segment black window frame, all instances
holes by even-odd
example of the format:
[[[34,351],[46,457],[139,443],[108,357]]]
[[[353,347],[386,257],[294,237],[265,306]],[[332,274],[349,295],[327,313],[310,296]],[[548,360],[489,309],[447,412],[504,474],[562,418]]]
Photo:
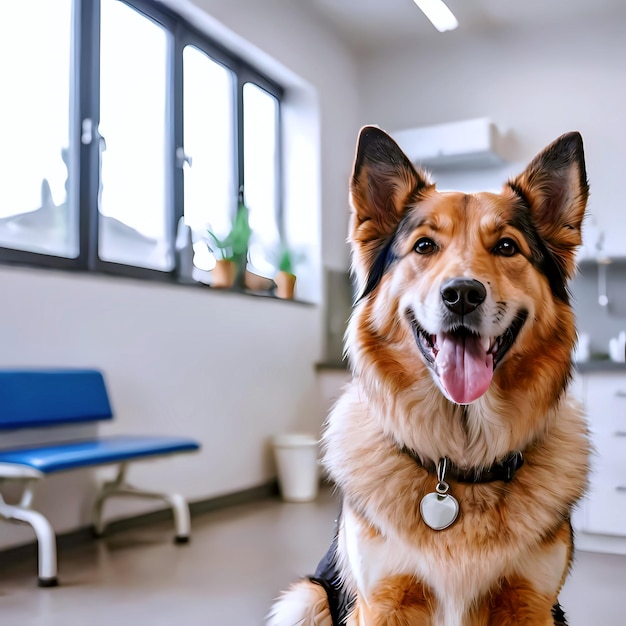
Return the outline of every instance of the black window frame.
[[[100,0],[74,0],[71,53],[72,76],[70,92],[70,141],[69,183],[72,187],[68,196],[79,222],[79,255],[72,258],[0,246],[0,263],[98,273],[177,283],[177,268],[165,271],[103,260],[98,255],[98,229],[99,223],[98,196],[100,180],[101,137],[98,132],[100,119]],[[168,218],[168,237],[173,248],[178,222],[184,211],[184,163],[177,155],[177,149],[183,149],[183,49],[191,44],[233,72],[234,78],[234,178],[239,189],[243,188],[245,176],[244,167],[243,85],[250,82],[277,98],[277,193],[276,222],[279,234],[284,235],[281,105],[285,90],[275,81],[168,7],[154,0],[114,0],[125,4],[166,30],[169,41],[166,86],[166,103],[168,122],[166,133],[166,151],[169,156],[166,171],[166,186]],[[237,207],[234,198],[232,211]]]

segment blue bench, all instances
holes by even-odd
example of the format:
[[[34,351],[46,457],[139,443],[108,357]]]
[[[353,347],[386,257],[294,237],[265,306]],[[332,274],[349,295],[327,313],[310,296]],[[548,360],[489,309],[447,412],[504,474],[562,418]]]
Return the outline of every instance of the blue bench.
[[[4,448],[0,445],[0,485],[17,481],[24,486],[19,504],[8,504],[0,494],[0,519],[30,524],[34,529],[38,543],[38,569],[40,586],[56,586],[57,580],[56,536],[51,525],[44,515],[32,508],[35,485],[46,476],[74,469],[114,464],[118,465],[116,477],[100,486],[93,508],[94,531],[98,536],[104,531],[103,506],[107,497],[136,496],[162,500],[172,507],[176,531],[176,542],[185,543],[189,540],[190,526],[189,506],[182,495],[150,492],[131,486],[126,479],[127,465],[132,462],[199,450],[201,444],[190,438],[162,436],[123,436],[94,437],[90,439],[24,447]],[[0,370],[0,430],[27,429],[95,422],[112,419],[113,415],[102,372],[90,369],[61,369],[31,370]]]

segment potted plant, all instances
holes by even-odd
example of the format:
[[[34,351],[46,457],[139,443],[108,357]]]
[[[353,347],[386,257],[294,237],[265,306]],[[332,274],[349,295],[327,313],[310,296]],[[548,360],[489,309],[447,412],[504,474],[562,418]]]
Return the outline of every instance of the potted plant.
[[[243,200],[243,190],[240,189],[237,209],[231,225],[230,232],[223,238],[218,237],[213,231],[209,230],[208,234],[213,242],[208,246],[216,257],[216,265],[213,271],[212,287],[225,288],[236,286],[242,288],[244,285],[249,243],[252,233],[249,223],[249,211]]]
[[[303,259],[303,254],[295,252],[284,240],[280,242],[277,254],[277,264],[276,262],[277,271],[274,279],[276,284],[276,294],[279,298],[288,299],[293,299],[295,291],[296,277],[295,272],[295,268]]]

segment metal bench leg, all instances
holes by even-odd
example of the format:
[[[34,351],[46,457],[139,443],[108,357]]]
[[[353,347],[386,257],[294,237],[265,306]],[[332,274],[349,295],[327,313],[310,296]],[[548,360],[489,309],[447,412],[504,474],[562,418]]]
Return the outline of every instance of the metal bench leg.
[[[58,585],[57,570],[56,537],[52,526],[44,515],[29,508],[32,497],[31,486],[27,486],[20,505],[8,505],[0,496],[0,517],[10,520],[27,523],[34,529],[38,544],[38,583],[40,587],[52,587]]]
[[[117,475],[114,480],[104,482],[101,486],[93,506],[92,513],[93,529],[94,535],[100,537],[103,533],[106,525],[103,520],[103,515],[104,501],[109,497],[113,495],[125,484],[127,465],[123,464],[119,466]]]
[[[190,534],[190,518],[189,507],[184,497],[180,494],[169,494],[162,497],[172,508],[174,517],[174,521],[176,533],[175,538],[175,542],[180,544],[189,542]]]
[[[176,533],[175,538],[175,543],[188,543],[190,535],[190,516],[188,503],[181,494],[173,493],[169,494],[153,492],[141,489],[128,484],[126,480],[127,464],[122,464],[115,479],[104,483],[101,488],[96,498],[93,509],[93,521],[94,533],[98,536],[102,535],[106,526],[103,520],[103,513],[104,503],[107,498],[126,496],[153,499],[162,500],[172,508]]]
[[[102,489],[97,495],[96,499],[93,506],[92,515],[92,522],[93,534],[97,537],[101,537],[104,531],[104,525],[102,517],[103,508],[104,502],[106,495]]]

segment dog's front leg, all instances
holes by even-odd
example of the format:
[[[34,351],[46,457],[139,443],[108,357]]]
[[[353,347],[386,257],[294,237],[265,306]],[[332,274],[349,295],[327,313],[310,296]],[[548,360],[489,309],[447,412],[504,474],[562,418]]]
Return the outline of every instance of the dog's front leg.
[[[348,626],[405,626],[409,624],[419,626],[432,626],[433,612],[435,605],[433,594],[423,585],[410,576],[394,576],[381,581],[367,601],[358,594],[353,611],[348,622]]]
[[[551,595],[537,592],[529,582],[521,579],[505,580],[498,590],[484,600],[474,613],[469,623],[475,626],[555,626],[555,619],[552,612],[556,599]]]
[[[406,550],[403,544],[392,537],[386,537],[362,515],[356,512],[349,503],[344,502],[338,537],[338,561],[344,567],[342,578],[350,580],[355,600],[346,626],[434,626],[432,619],[437,603],[433,590],[422,581],[414,568],[406,565]]]
[[[572,548],[571,541],[572,534],[570,524],[567,520],[553,535],[533,551],[526,553],[517,560],[514,570],[505,575],[497,589],[486,595],[481,604],[483,618],[471,621],[472,626],[508,626],[512,625],[539,626],[564,626],[565,622],[560,609],[553,613],[558,604],[558,595],[563,583],[571,561]]]

